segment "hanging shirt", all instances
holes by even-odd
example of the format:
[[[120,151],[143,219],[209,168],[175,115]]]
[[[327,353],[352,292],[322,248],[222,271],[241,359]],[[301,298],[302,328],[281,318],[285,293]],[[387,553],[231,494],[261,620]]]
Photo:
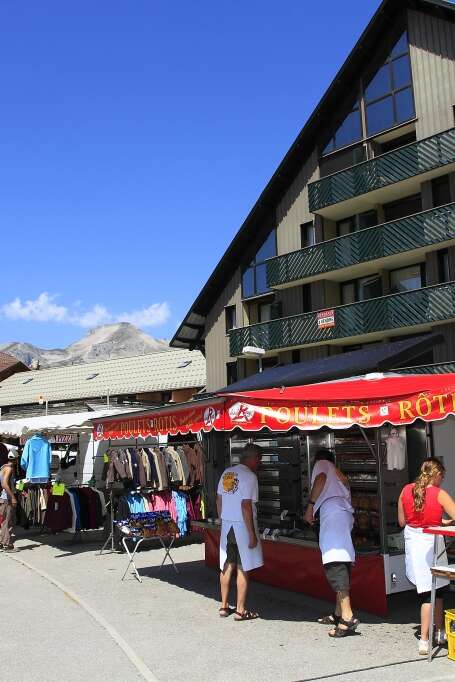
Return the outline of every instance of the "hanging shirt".
[[[22,468],[26,471],[26,478],[32,482],[47,482],[50,477],[50,469],[52,458],[52,452],[51,447],[47,439],[39,435],[33,435],[25,444],[20,463]]]
[[[406,443],[405,438],[401,436],[399,430],[394,427],[390,432],[389,436],[386,438],[387,456],[387,470],[401,470],[405,469],[406,463]]]

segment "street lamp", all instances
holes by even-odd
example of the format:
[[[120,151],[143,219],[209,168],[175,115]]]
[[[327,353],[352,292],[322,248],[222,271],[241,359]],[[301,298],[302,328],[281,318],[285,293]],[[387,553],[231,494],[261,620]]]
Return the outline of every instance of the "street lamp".
[[[262,358],[266,351],[262,348],[251,346],[245,346],[242,350],[242,355],[248,358],[253,358],[258,360],[259,372],[262,372],[263,367],[262,366]]]

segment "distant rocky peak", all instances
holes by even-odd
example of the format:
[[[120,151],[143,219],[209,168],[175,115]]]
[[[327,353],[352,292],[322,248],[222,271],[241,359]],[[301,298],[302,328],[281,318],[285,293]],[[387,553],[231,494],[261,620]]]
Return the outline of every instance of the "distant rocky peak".
[[[170,348],[167,341],[163,339],[156,339],[129,323],[122,322],[114,324],[104,325],[89,330],[85,336],[63,349],[44,349],[25,342],[13,342],[0,345],[0,350],[9,353],[23,362],[30,367],[37,364],[40,368],[78,364],[98,360],[107,360],[162,351]]]

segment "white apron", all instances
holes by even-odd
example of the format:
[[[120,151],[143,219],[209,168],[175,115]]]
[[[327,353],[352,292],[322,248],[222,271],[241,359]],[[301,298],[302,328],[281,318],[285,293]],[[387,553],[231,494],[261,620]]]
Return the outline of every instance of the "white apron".
[[[355,552],[351,536],[353,525],[353,514],[349,511],[333,509],[329,506],[328,501],[321,506],[320,517],[319,545],[322,555],[322,563],[325,564],[333,562],[355,562]]]
[[[406,525],[404,530],[405,550],[406,575],[409,581],[415,585],[418,593],[431,591],[432,585],[432,578],[430,569],[433,564],[434,540],[435,536],[423,533],[423,529],[411,527]],[[437,559],[437,565],[447,565],[448,563],[446,551],[444,549],[444,541],[442,536],[437,536],[437,553],[439,554],[444,550],[443,554]],[[442,578],[437,578],[436,583],[436,589],[449,584],[450,581]]]
[[[249,535],[245,524],[241,522],[235,522],[223,520],[221,526],[220,549],[220,569],[223,570],[227,559],[227,536],[232,526],[234,531],[239,551],[243,571],[249,571],[261,567],[264,563],[261,543],[256,519],[254,519],[255,528],[258,539],[258,545],[253,549],[249,549]]]

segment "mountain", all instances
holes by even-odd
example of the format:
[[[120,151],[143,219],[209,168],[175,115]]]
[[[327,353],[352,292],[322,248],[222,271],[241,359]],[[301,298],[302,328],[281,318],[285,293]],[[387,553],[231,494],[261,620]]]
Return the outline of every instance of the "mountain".
[[[103,325],[90,330],[86,336],[63,349],[43,349],[28,343],[16,342],[0,344],[0,350],[16,357],[30,367],[38,361],[40,368],[86,363],[99,360],[106,360],[129,356],[140,355],[169,349],[168,341],[161,339],[155,339],[131,324],[122,322],[117,324]]]

